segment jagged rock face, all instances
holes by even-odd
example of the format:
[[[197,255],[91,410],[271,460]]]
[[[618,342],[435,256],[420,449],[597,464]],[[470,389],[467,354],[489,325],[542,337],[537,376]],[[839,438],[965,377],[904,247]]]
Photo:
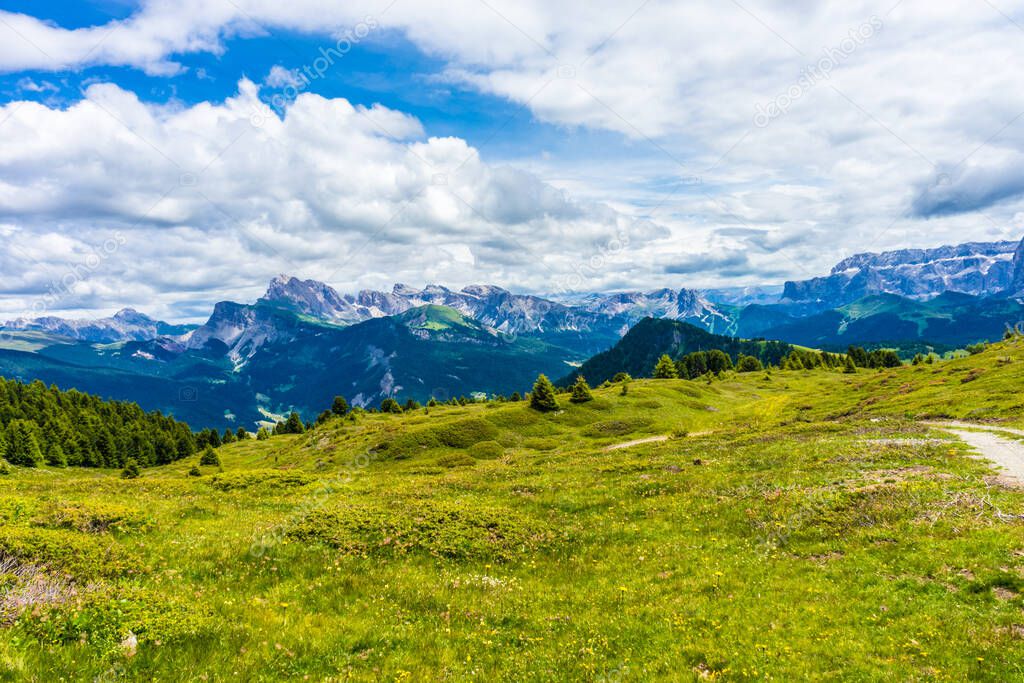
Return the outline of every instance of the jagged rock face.
[[[1012,276],[1008,291],[1010,295],[1018,297],[1024,296],[1024,238],[1017,247],[1012,262]]]
[[[783,301],[802,303],[815,302],[829,308],[847,304],[868,295],[890,293],[917,299],[930,299],[948,290],[983,296],[996,294],[1005,290],[1013,278],[1015,242],[970,243],[933,249],[913,249],[871,254],[859,254],[843,260],[833,268],[830,275],[804,281],[786,282]]]
[[[172,336],[184,334],[190,330],[191,326],[173,325],[153,319],[130,308],[120,310],[111,317],[93,320],[71,320],[50,316],[33,319],[21,318],[5,323],[3,329],[13,331],[36,331],[93,343],[112,343],[126,341],[147,341],[163,336]]]
[[[281,276],[273,281],[260,303],[277,306],[326,320],[343,323],[360,322],[374,318],[397,315],[425,305],[447,306],[496,330],[512,334],[527,334],[535,332],[588,331],[597,326],[628,325],[647,315],[678,318],[698,317],[706,314],[714,308],[693,290],[662,290],[650,293],[633,293],[594,297],[583,306],[571,306],[530,295],[519,295],[494,285],[472,285],[456,291],[435,284],[419,289],[397,283],[390,293],[365,289],[354,296],[340,294],[326,284]]]

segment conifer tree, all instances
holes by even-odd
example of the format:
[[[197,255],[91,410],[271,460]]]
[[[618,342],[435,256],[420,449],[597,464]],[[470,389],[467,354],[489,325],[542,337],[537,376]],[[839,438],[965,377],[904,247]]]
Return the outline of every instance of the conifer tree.
[[[285,422],[282,432],[286,434],[301,434],[305,432],[305,427],[298,413],[293,411]]]
[[[857,372],[857,368],[855,364],[852,356],[848,355],[845,358],[844,369],[844,373],[849,374],[854,374]]]
[[[530,398],[530,406],[534,409],[543,412],[557,411],[559,407],[555,394],[555,389],[551,382],[544,374],[540,374],[537,379],[533,387]]]
[[[260,441],[268,440],[270,437],[270,433],[266,427],[261,426],[258,431],[256,437],[257,440]]]
[[[207,445],[200,459],[199,464],[205,466],[219,466],[221,463],[218,454],[211,445]]]
[[[577,378],[571,390],[571,396],[570,401],[573,403],[585,403],[593,400],[593,396],[589,387],[584,377],[580,374]]]
[[[62,448],[59,443],[52,441],[47,444],[45,456],[45,461],[47,465],[54,467],[58,467],[62,468],[67,466],[67,458]]]
[[[341,396],[336,396],[333,400],[331,408],[332,413],[338,416],[344,416],[349,410],[348,404],[345,398]]]
[[[678,372],[675,364],[667,354],[660,357],[654,369],[653,376],[656,379],[673,379],[678,378]]]
[[[249,438],[249,435],[247,431],[244,427],[238,427],[236,434],[236,441],[243,441]]]
[[[138,463],[135,458],[129,458],[126,462],[120,476],[125,479],[132,479],[140,477],[140,471]]]
[[[394,398],[389,397],[384,399],[383,399],[380,405],[380,411],[383,413],[402,413],[403,411],[401,406]]]
[[[235,442],[235,434],[228,428],[226,428],[222,437],[222,444],[227,444]]]
[[[24,420],[14,420],[8,425],[6,437],[7,446],[6,459],[13,465],[25,467],[36,467],[42,462],[43,458],[34,430],[34,424]]]

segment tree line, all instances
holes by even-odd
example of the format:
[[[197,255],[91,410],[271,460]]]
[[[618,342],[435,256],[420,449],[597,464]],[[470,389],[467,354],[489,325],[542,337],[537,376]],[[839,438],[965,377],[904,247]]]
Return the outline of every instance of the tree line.
[[[122,467],[132,458],[141,466],[164,464],[192,455],[197,448],[194,436],[188,425],[156,411],[147,413],[134,403],[106,400],[74,390],[63,391],[37,380],[29,384],[0,378],[0,456],[12,465],[31,467],[46,464],[53,466]]]

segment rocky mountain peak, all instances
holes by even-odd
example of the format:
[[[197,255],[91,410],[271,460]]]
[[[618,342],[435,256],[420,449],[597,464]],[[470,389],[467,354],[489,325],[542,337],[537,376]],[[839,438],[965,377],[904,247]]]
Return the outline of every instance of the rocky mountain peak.
[[[1024,239],[1022,239],[1015,252],[1012,260],[1013,268],[1013,273],[1010,288],[1012,294],[1018,296],[1024,296]]]

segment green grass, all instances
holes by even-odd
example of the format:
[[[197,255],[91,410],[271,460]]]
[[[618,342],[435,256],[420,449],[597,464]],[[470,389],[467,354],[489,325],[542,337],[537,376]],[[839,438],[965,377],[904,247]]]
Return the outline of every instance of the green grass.
[[[551,414],[533,413],[524,403],[435,408],[402,416],[370,415],[334,420],[309,434],[230,444],[219,450],[223,468],[204,467],[200,478],[186,476],[198,457],[121,480],[116,472],[20,468],[0,479],[0,548],[23,564],[46,566],[33,580],[54,587],[55,600],[40,597],[9,616],[0,633],[0,678],[11,680],[470,680],[591,680],[595,681],[796,679],[1013,680],[1024,677],[1024,495],[989,483],[990,470],[957,441],[920,423],[945,416],[1022,428],[1024,349],[1009,342],[962,360],[851,375],[821,371],[730,374],[717,381],[637,381],[594,391],[596,400]],[[32,591],[9,571],[0,575],[1,605]],[[661,434],[669,440],[611,451],[611,445]],[[130,631],[139,641],[133,657],[120,645]]]

